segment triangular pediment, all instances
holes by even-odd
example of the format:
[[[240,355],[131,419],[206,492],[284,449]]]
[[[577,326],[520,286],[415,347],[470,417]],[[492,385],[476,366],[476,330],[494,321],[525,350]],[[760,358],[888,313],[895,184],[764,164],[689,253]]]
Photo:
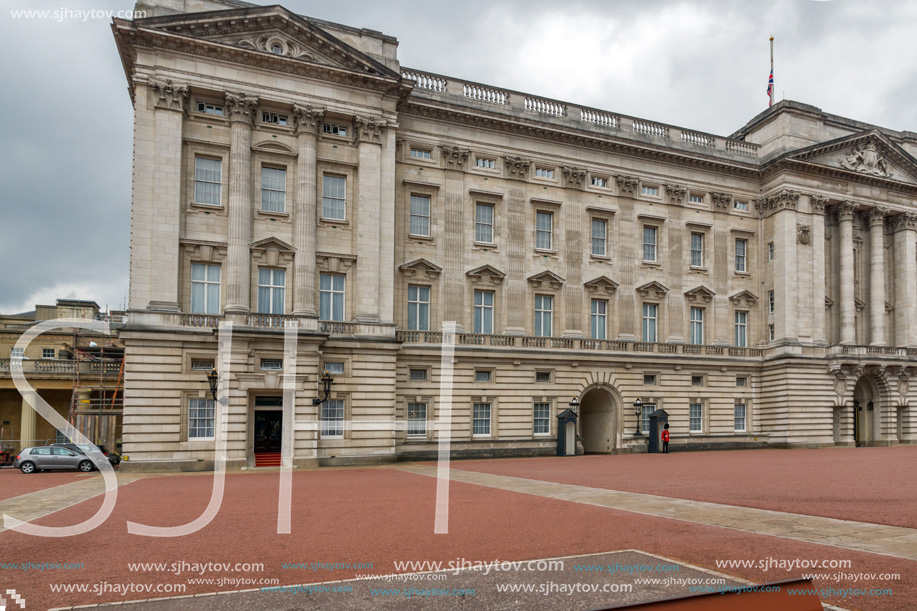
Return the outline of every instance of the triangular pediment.
[[[584,283],[584,287],[591,293],[600,293],[613,294],[619,286],[618,284],[606,276],[603,275]]]
[[[527,281],[532,284],[536,288],[546,288],[559,289],[564,284],[565,280],[558,275],[548,270],[546,270],[529,277]]]
[[[788,158],[797,161],[851,173],[870,178],[892,180],[917,185],[917,160],[902,148],[877,129],[867,131],[811,146],[791,154]]]
[[[668,287],[663,285],[657,281],[652,281],[639,287],[636,290],[639,295],[644,298],[648,298],[663,299],[669,291]]]
[[[752,307],[757,303],[758,297],[749,291],[747,290],[743,290],[729,297],[730,301],[737,307]]]
[[[270,267],[275,267],[287,265],[292,262],[296,250],[290,245],[283,241],[275,237],[269,237],[250,244],[252,258],[255,263],[261,264]]]
[[[472,283],[479,283],[496,285],[502,282],[506,274],[490,265],[484,265],[466,272],[466,276],[470,279]]]
[[[423,258],[419,258],[401,265],[399,269],[405,277],[413,279],[434,279],[442,273],[442,268]]]
[[[702,285],[683,293],[689,303],[702,303],[707,304],[711,302],[716,293]]]
[[[261,152],[288,155],[296,155],[296,152],[290,147],[277,141],[264,141],[252,145],[252,150]]]

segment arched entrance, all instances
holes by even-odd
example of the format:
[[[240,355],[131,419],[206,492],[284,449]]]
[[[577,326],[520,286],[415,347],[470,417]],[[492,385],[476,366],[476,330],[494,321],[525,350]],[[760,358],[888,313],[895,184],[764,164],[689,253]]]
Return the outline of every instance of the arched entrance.
[[[580,428],[584,452],[609,454],[615,451],[617,444],[617,413],[615,400],[611,392],[603,388],[593,388],[583,395],[580,408]]]
[[[868,376],[862,376],[857,382],[854,389],[853,416],[853,422],[854,440],[857,446],[865,445],[876,440],[880,410],[879,392],[874,383]]]

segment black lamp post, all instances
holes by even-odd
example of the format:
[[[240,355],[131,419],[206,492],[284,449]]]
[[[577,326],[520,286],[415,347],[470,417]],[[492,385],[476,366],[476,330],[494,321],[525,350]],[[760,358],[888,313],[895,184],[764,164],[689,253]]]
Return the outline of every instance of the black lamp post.
[[[569,406],[574,413],[577,413],[577,409],[580,405],[580,402],[574,397],[569,404]]]
[[[641,420],[643,404],[639,397],[638,397],[633,404],[635,416],[637,417],[637,421],[636,426],[634,437],[638,437],[642,436],[641,429]]]
[[[207,379],[209,383],[211,393],[214,401],[217,401],[217,396],[219,380],[219,376],[215,368],[207,375]]]
[[[317,398],[313,399],[313,405],[319,405],[328,400],[330,393],[331,387],[333,383],[334,377],[331,373],[326,370],[320,379],[322,385],[322,389],[324,393],[324,398]]]

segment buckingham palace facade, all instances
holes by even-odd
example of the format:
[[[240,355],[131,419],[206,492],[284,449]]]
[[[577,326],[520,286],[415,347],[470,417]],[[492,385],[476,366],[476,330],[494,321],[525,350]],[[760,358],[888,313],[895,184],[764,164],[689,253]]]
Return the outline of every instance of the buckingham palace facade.
[[[917,134],[868,125],[792,101],[778,102],[728,138],[400,66],[392,36],[229,0],[160,0],[147,6],[149,17],[112,23],[134,110],[129,317],[121,335],[125,348],[123,447],[129,469],[199,469],[213,466],[215,404],[205,376],[217,367],[226,402],[228,466],[266,466],[287,434],[298,466],[373,463],[435,456],[443,425],[441,383],[445,366],[451,365],[451,450],[454,457],[554,454],[559,414],[576,398],[579,442],[586,453],[646,452],[648,415],[659,408],[668,414],[673,450],[756,447],[820,447],[910,444],[917,440],[917,385],[909,382],[917,372]],[[232,345],[226,362],[218,358],[220,324],[232,322]],[[455,322],[455,332],[451,360],[443,360],[444,324]],[[325,402],[320,377],[326,369],[335,376]],[[283,411],[284,390],[294,398]]]

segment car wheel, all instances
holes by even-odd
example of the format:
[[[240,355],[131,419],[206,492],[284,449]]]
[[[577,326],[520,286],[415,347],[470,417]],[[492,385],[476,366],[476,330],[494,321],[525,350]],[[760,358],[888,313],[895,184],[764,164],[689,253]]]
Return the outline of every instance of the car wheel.
[[[93,466],[92,462],[88,460],[84,460],[79,463],[79,470],[83,472],[89,472],[93,470]]]
[[[20,465],[20,469],[22,473],[26,474],[30,474],[35,472],[35,467],[34,463],[30,462],[25,462]]]

